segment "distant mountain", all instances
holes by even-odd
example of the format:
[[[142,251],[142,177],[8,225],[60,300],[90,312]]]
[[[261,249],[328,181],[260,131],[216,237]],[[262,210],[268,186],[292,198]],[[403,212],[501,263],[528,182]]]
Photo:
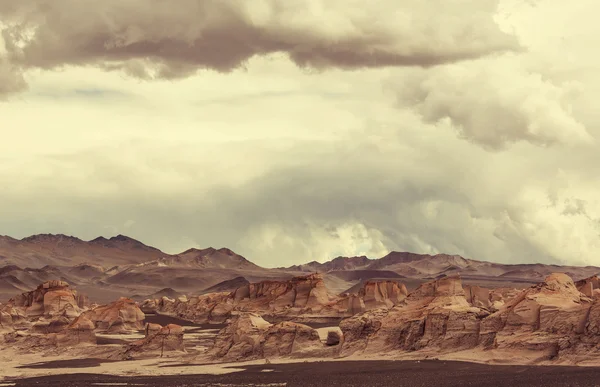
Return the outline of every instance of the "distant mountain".
[[[232,269],[261,270],[262,268],[238,254],[227,248],[215,249],[211,247],[206,249],[197,249],[193,248],[177,255],[163,258],[159,260],[159,264],[172,265],[183,265],[187,266],[192,265],[204,268],[223,269]]]
[[[373,261],[365,256],[351,257],[341,257],[341,256],[324,263],[313,261],[306,264],[296,265],[284,269],[292,271],[315,272],[325,273],[331,271],[352,270],[363,269],[369,266]]]
[[[382,272],[393,272],[408,278],[430,279],[448,275],[459,274],[465,278],[494,278],[507,281],[515,279],[537,280],[555,272],[565,273],[575,279],[587,278],[600,272],[600,267],[588,266],[584,267],[537,264],[503,264],[467,259],[458,255],[439,254],[433,255],[394,251],[379,259],[371,259],[364,257],[338,257],[325,263],[313,262],[293,266],[283,269],[291,271],[317,272],[334,274],[340,272],[340,277],[349,280],[357,275],[347,273],[351,271],[362,272],[363,281],[369,272],[375,277]]]
[[[46,265],[63,266],[71,266],[84,263],[95,263],[104,266],[125,265],[159,259],[166,254],[155,248],[146,245],[134,239],[121,235],[108,239],[100,237],[88,242],[75,237],[59,234],[38,234],[18,240],[10,237],[0,236],[0,266],[13,265],[24,267],[40,268]]]

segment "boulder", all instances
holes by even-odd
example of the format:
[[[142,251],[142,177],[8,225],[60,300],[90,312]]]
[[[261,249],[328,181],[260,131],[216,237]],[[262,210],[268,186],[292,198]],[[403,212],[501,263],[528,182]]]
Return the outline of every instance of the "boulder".
[[[121,334],[125,334],[140,331],[144,328],[144,323],[145,315],[133,300],[123,297],[118,300],[110,304],[95,307],[81,314],[94,323],[96,330],[106,333]]]
[[[337,331],[333,330],[332,330],[328,332],[327,331],[326,345],[330,346],[339,345],[342,340],[341,333]]]
[[[72,317],[76,317],[81,311],[79,304],[85,304],[85,297],[78,295],[76,291],[72,290],[67,282],[61,281],[48,281],[38,286],[38,288],[30,292],[24,293],[12,300],[12,304],[16,307],[23,307],[26,316],[31,317],[49,316],[62,314],[65,309],[69,310]]]
[[[305,325],[292,322],[283,322],[276,324],[270,324],[256,314],[243,312],[231,319],[227,327],[221,330],[210,353],[214,357],[224,361],[233,361],[290,356],[295,357],[312,357],[334,354],[326,350],[316,330]]]
[[[260,356],[260,344],[262,335],[273,325],[269,323],[260,316],[254,313],[241,313],[232,318],[228,325],[220,331],[210,352],[211,355],[217,358],[232,360],[239,360],[258,357]]]

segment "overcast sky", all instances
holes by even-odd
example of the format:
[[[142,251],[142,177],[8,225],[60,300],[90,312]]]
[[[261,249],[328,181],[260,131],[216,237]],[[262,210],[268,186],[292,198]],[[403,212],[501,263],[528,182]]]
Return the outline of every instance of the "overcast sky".
[[[356,255],[379,257],[392,250],[457,254],[476,259],[515,263],[538,262],[600,265],[600,55],[597,50],[598,0],[427,0],[178,0],[25,0],[0,2],[0,234],[21,238],[36,233],[64,233],[86,239],[123,233],[173,254],[191,247],[228,247],[265,267]]]

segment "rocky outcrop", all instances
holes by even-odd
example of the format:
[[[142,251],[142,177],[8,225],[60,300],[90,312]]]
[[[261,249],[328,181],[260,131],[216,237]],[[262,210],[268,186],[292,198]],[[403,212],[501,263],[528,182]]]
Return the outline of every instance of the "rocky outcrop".
[[[359,298],[362,298],[366,310],[384,307],[390,308],[402,302],[407,297],[408,293],[406,286],[395,281],[367,281],[359,293]]]
[[[229,325],[220,332],[210,353],[213,357],[226,361],[233,361],[263,358],[268,358],[292,356],[299,357],[329,356],[334,353],[331,349],[324,346],[316,330],[305,325],[291,322],[283,322],[276,324],[271,324],[267,322],[258,315],[253,313],[241,313],[232,319]]]
[[[596,275],[579,281],[575,283],[576,288],[587,297],[593,298],[600,294],[600,278]]]
[[[595,307],[593,300],[587,297],[578,290],[570,277],[561,273],[556,273],[547,277],[544,282],[523,291],[516,297],[510,300],[497,312],[482,321],[480,336],[480,340],[487,348],[502,349],[515,349],[536,351],[549,357],[557,357],[559,349],[566,349],[583,337],[593,322],[590,318]]]
[[[511,293],[494,291],[472,286],[463,288],[459,277],[447,277],[421,285],[406,298],[406,302],[387,310],[381,309],[368,312],[343,320],[340,326],[344,335],[341,355],[364,352],[371,353],[395,351],[433,353],[448,353],[466,349],[487,351],[489,356],[494,353],[531,353],[535,359],[568,359],[592,353],[600,354],[600,350],[596,349],[600,336],[600,299],[588,297],[580,291],[594,282],[594,278],[574,283],[567,275],[559,273],[550,275],[541,283],[526,289],[498,304],[498,298]],[[597,294],[593,288],[590,294]],[[498,310],[494,312],[496,302]]]
[[[477,345],[479,334],[479,326],[481,319],[489,313],[479,308],[471,306],[467,300],[459,277],[448,277],[423,284],[406,298],[406,302],[387,310],[379,309],[364,313],[342,321],[340,325],[344,336],[342,354],[349,355],[358,351],[375,352],[390,350],[416,351],[426,347],[461,349]]]
[[[145,335],[144,339],[132,343],[127,350],[126,353],[132,356],[142,355],[151,356],[158,355],[162,358],[166,353],[173,352],[185,352],[184,337],[184,332],[183,327],[175,324],[170,324],[163,327],[157,324],[147,324],[145,330]]]
[[[94,323],[96,331],[107,333],[122,334],[135,332],[144,329],[144,321],[145,315],[133,300],[123,297],[118,300],[110,304],[106,305],[97,306],[81,314]]]
[[[13,306],[23,308],[26,316],[30,317],[51,316],[61,314],[67,311],[72,318],[76,317],[81,311],[80,305],[85,305],[85,297],[80,295],[74,290],[70,289],[69,284],[63,281],[48,281],[38,286],[38,288],[30,292],[24,293],[10,301]]]
[[[188,300],[175,300],[164,297],[159,300],[147,300],[141,305],[144,311],[153,312],[175,316],[198,323],[223,323],[236,312],[256,312],[270,321],[284,321],[293,319],[307,321],[338,321],[342,318],[351,316],[369,309],[382,307],[389,308],[403,301],[407,296],[406,286],[393,281],[367,281],[358,294],[349,294],[342,296],[330,295],[320,274],[313,274],[308,276],[296,277],[288,281],[266,281],[244,285],[232,292],[214,293],[193,297]]]
[[[94,323],[88,319],[82,316],[80,316],[74,321],[64,330],[56,335],[57,346],[72,346],[86,344],[92,345],[97,343],[94,331],[95,327]]]

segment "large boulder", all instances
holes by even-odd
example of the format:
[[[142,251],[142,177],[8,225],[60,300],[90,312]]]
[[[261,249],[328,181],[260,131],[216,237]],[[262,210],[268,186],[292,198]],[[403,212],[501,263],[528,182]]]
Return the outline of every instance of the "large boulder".
[[[128,298],[123,297],[118,300],[107,305],[97,306],[83,313],[85,317],[94,323],[97,331],[115,334],[125,334],[140,331],[144,329],[144,323],[145,315],[134,301]]]
[[[258,315],[253,313],[240,313],[220,332],[210,353],[213,357],[226,361],[236,361],[260,358],[289,357],[308,357],[333,355],[334,351],[325,347],[321,341],[317,330],[302,324],[291,322],[283,322],[276,324],[271,324],[267,322]]]
[[[48,281],[38,286],[38,288],[30,292],[24,293],[16,297],[12,302],[13,306],[23,308],[28,317],[52,316],[61,314],[67,309],[72,317],[76,317],[81,311],[80,305],[84,305],[86,297],[80,295],[74,290],[70,288],[68,282],[58,281]]]
[[[220,331],[210,352],[212,356],[223,359],[236,360],[246,359],[260,356],[260,344],[262,335],[273,325],[269,323],[260,316],[254,313],[241,313],[232,318],[228,325]]]

